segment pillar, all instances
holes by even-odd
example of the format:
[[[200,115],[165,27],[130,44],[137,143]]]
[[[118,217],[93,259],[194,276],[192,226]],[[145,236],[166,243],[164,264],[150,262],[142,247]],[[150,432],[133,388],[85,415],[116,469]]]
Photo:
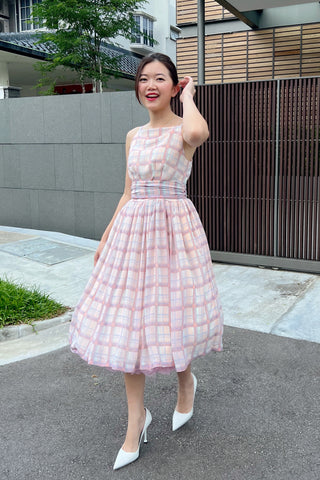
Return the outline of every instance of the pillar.
[[[9,75],[8,64],[5,62],[0,62],[0,100],[3,99],[13,97],[19,97],[20,95],[20,88],[18,88],[10,86]]]
[[[198,12],[197,25],[198,47],[198,85],[203,85],[205,82],[205,0],[198,0],[197,4]]]

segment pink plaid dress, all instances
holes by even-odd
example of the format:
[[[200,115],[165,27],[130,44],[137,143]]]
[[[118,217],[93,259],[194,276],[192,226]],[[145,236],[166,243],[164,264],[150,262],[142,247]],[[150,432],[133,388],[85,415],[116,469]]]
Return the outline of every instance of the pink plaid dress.
[[[157,128],[140,128],[132,140],[128,161],[128,171],[132,181],[131,200],[127,202],[117,215],[105,246],[73,315],[70,330],[71,349],[89,363],[124,372],[151,374],[157,372],[184,371],[192,360],[213,350],[220,351],[222,347],[223,318],[214,277],[208,243],[201,222],[193,204],[186,196],[186,183],[191,171],[192,163],[184,157],[181,126]]]

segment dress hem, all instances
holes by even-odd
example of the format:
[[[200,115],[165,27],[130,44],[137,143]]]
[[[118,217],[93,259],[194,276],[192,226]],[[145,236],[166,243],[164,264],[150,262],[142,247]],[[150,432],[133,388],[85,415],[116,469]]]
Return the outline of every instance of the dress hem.
[[[81,354],[76,348],[70,347],[72,353],[79,355],[81,359],[88,363],[88,365],[92,365],[107,369],[108,370],[113,372],[117,372],[126,373],[134,375],[143,374],[146,376],[150,376],[154,375],[158,373],[163,374],[170,374],[173,372],[179,373],[184,371],[189,367],[190,363],[198,358],[202,357],[213,351],[218,352],[222,352],[223,349],[221,344],[219,347],[213,348],[198,355],[189,360],[184,367],[180,367],[177,369],[175,365],[163,366],[154,366],[151,370],[137,369],[133,371],[126,370],[119,367],[115,367],[101,363],[91,361],[87,359],[85,354]]]

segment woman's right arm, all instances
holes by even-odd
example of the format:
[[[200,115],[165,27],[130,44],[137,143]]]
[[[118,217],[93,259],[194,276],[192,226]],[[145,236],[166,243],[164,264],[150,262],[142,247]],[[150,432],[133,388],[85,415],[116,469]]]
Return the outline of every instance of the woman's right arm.
[[[95,266],[107,241],[110,231],[119,212],[124,206],[131,198],[131,180],[128,174],[128,167],[127,165],[126,172],[125,185],[124,192],[120,200],[113,216],[111,220],[103,234],[96,252],[94,256],[94,266]],[[131,142],[136,132],[139,127],[128,132],[126,139],[126,160],[128,165],[128,158]]]

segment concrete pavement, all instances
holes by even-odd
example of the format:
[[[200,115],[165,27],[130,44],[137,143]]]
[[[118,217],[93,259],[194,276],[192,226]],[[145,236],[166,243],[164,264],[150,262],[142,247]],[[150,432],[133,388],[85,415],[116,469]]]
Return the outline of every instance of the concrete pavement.
[[[10,227],[0,227],[0,277],[9,279],[30,287],[36,286],[56,300],[71,308],[75,306],[85,286],[92,269],[93,261],[93,254],[99,242],[88,239],[84,239],[54,232],[37,231]],[[69,314],[64,322],[49,328],[40,331],[36,334],[26,335],[18,339],[3,341],[5,336],[0,330],[0,366],[49,352],[67,345],[69,322],[72,314]],[[8,327],[6,334],[12,328]],[[14,332],[10,332],[11,339]],[[43,244],[38,244],[40,239]]]
[[[223,307],[226,325],[320,343],[320,276],[316,275],[284,271],[223,264],[213,264]],[[94,252],[99,242],[54,232],[40,231],[0,226],[0,276],[20,282],[28,286],[36,285],[55,299],[72,308],[76,305],[92,270]],[[0,342],[0,365],[42,354],[67,345],[68,322],[30,336],[8,342]]]
[[[118,450],[122,444],[126,428],[126,407],[122,375],[88,365],[70,351],[67,345],[68,322],[17,339],[0,342],[1,459],[0,464],[0,478],[4,480],[103,480],[107,479],[158,480],[318,480],[320,476],[320,409],[320,376],[319,277],[314,275],[218,264],[214,266],[225,314],[224,352],[210,354],[193,362],[193,370],[199,380],[193,419],[177,432],[171,432],[171,417],[176,401],[176,375],[147,377],[145,401],[154,418],[148,432],[149,443],[142,447],[140,458],[133,464],[116,472],[111,469]],[[90,274],[96,242],[48,232],[38,232],[0,227],[0,274],[29,285],[36,284],[59,301],[74,307]]]
[[[153,420],[148,431],[148,444],[142,446],[141,457],[131,465],[116,472],[112,470],[115,458],[124,438],[126,429],[126,403],[122,375],[88,365],[66,347],[50,353],[0,367],[1,385],[1,447],[0,480],[284,480],[320,480],[319,360],[320,352],[319,344],[230,327],[225,327],[224,352],[210,354],[193,362],[193,371],[198,379],[198,388],[195,400],[194,415],[190,422],[176,432],[171,432],[171,418],[175,406],[177,385],[175,375],[160,375],[146,380],[145,404],[151,411]]]

